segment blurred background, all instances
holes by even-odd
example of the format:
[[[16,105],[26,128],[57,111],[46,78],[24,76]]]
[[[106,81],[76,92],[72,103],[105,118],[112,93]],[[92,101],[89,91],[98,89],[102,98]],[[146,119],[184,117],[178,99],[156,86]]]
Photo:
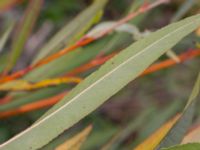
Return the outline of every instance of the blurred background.
[[[109,149],[128,149],[138,144],[157,129],[165,122],[183,109],[193,86],[200,67],[200,59],[198,57],[173,66],[169,68],[163,69],[138,78],[132,82],[108,101],[95,111],[69,130],[68,130],[42,149],[52,149],[67,138],[76,133],[89,124],[93,124],[93,130],[89,138],[84,144],[83,149],[88,150],[98,149],[107,144],[109,140],[114,138],[114,145]],[[32,32],[27,40],[22,54],[15,67],[12,71],[16,71],[27,67],[36,57],[43,45],[54,36],[57,31],[70,22],[80,13],[91,5],[92,0],[53,0],[55,1],[46,0],[42,6],[42,8]],[[129,23],[136,26],[140,32],[149,31],[154,31],[170,23],[175,17],[182,7],[185,1],[181,0],[172,0],[169,4],[160,6],[136,18]],[[46,107],[41,109],[23,114],[6,118],[0,120],[0,143],[2,143],[31,125],[35,121],[46,111],[51,107]],[[134,41],[129,33],[118,33],[114,32],[106,37],[87,46],[86,47],[88,55],[93,55],[84,62],[85,63],[94,58],[96,54],[92,54],[96,49],[100,50],[111,51],[124,49]],[[125,16],[130,10],[130,8],[134,9],[138,6],[134,4],[137,2],[133,0],[110,0],[106,5],[101,21],[115,21]],[[19,21],[23,16],[28,4],[28,0],[25,0],[8,9],[1,11],[0,16],[0,35],[2,35],[8,25],[12,22]],[[55,87],[48,88],[48,92],[43,89],[39,91],[23,92],[12,92],[11,94],[17,97],[15,101],[22,99],[24,100],[18,103],[13,107],[18,107],[29,102],[29,97],[32,102],[40,99],[33,95],[38,92],[41,94],[47,93],[42,98],[53,96],[67,88],[70,89],[74,86],[59,85],[54,92]],[[176,46],[173,49],[177,55],[190,49],[195,49],[200,39],[198,35],[194,33],[185,38]],[[11,50],[12,35],[4,48],[0,52],[0,72],[4,68],[9,54]],[[191,15],[196,14],[199,10],[199,3],[191,6],[178,20]],[[33,82],[37,78],[45,78],[48,76],[43,72],[36,75],[27,75],[33,78]],[[85,77],[98,68],[97,67],[81,74],[80,77]],[[52,77],[66,73],[67,69],[58,73],[49,75]],[[199,121],[200,109],[197,109],[195,123]],[[112,41],[119,35],[119,44]],[[168,59],[167,55],[163,55],[159,61]],[[71,61],[78,60],[85,56],[80,55]],[[8,94],[7,92],[1,92],[1,98]],[[46,70],[47,72],[55,69],[55,64],[50,70]],[[3,111],[6,107],[2,105],[0,111]],[[62,65],[68,62],[62,61]]]

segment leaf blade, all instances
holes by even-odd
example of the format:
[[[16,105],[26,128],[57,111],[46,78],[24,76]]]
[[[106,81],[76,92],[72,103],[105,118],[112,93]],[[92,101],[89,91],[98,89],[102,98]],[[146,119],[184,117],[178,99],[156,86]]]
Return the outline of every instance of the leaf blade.
[[[6,72],[9,72],[16,63],[22,52],[25,44],[31,32],[36,21],[42,5],[43,1],[44,0],[31,0],[26,10],[26,12],[20,23],[19,22],[17,29],[18,27],[17,33],[16,31],[15,36],[12,45],[11,49],[12,49],[9,60],[6,68]]]
[[[198,143],[193,143],[189,144],[179,145],[173,147],[161,149],[164,150],[195,150],[200,149],[200,144]]]
[[[185,36],[197,28],[200,24],[200,15],[196,15],[174,24],[168,26],[135,43],[122,52],[117,56],[112,59],[104,65],[97,71],[91,75],[78,86],[66,97],[57,105],[51,110],[51,114],[42,118],[32,126],[26,130],[2,145],[1,144],[1,149],[4,150],[4,149],[9,150],[15,148],[21,148],[20,141],[23,141],[23,149],[25,150],[31,148],[36,149],[46,144],[66,129],[70,127],[76,123],[95,109],[103,103],[109,98],[116,93],[131,81],[141,74],[146,68],[169,49],[182,39]],[[127,74],[124,77],[124,71]],[[43,136],[47,134],[49,136]],[[154,53],[151,51],[154,50]],[[34,141],[32,140],[34,137]]]
[[[200,90],[200,72],[197,78],[196,82],[189,99],[186,105],[186,106],[183,111],[182,115],[175,125],[170,130],[165,137],[158,146],[158,149],[160,149],[164,147],[167,147],[175,145],[180,143],[190,125],[191,125],[194,114],[195,104],[197,96],[198,97]]]

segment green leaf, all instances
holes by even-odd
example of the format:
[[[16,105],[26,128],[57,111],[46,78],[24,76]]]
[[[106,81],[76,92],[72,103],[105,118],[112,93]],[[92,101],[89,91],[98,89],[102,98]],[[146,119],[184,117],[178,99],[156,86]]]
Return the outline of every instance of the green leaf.
[[[190,125],[191,125],[194,114],[195,104],[196,101],[200,91],[200,73],[199,75],[191,95],[185,108],[181,117],[172,128],[161,142],[158,147],[158,149],[165,147],[173,146],[174,145],[179,144],[182,140]]]
[[[0,72],[4,72],[3,71],[6,65],[8,58],[8,53],[4,53],[6,54],[1,54],[0,57]]]
[[[200,148],[200,143],[190,143],[192,144],[179,145],[172,147],[168,148],[164,148],[161,150],[199,150]]]
[[[33,149],[37,149],[43,146],[49,142],[56,137],[65,130],[69,128],[87,115],[93,111],[121,89],[125,86],[131,81],[140,75],[144,70],[169,49],[172,47],[184,37],[190,33],[197,28],[200,24],[200,15],[196,15],[188,18],[177,23],[172,24],[156,32],[151,34],[147,37],[133,44],[105,64],[97,71],[91,75],[82,82],[67,95],[61,102],[56,105],[45,115],[38,121],[26,130],[11,139],[0,146],[1,150],[8,150],[19,149],[24,150]]]
[[[17,62],[23,50],[25,44],[31,32],[37,18],[42,5],[43,0],[31,0],[26,10],[26,12],[21,21],[18,25],[17,27],[17,31],[15,34],[12,45],[12,49],[8,63],[6,70],[6,71],[10,71]]]
[[[6,43],[13,28],[14,24],[15,23],[10,23],[8,27],[3,35],[0,39],[0,53],[4,47],[4,46]]]
[[[68,24],[61,29],[56,35],[51,38],[47,44],[45,44],[36,58],[35,57],[34,63],[48,55],[53,53],[57,51],[66,44],[69,44],[73,42],[78,38],[94,24],[99,21],[102,15],[102,11],[108,0],[95,0],[94,3],[85,10],[82,12],[73,20]]]
[[[171,20],[171,22],[174,22],[182,18],[195,4],[197,4],[198,1],[196,0],[185,0],[185,2],[181,5],[179,9],[175,14]]]

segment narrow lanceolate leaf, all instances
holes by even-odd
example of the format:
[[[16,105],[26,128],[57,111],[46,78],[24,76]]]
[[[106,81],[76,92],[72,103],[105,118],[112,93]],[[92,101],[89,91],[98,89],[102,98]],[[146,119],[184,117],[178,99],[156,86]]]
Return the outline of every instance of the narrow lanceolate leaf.
[[[22,80],[15,80],[4,84],[0,84],[0,91],[18,91],[29,90],[33,90],[41,88],[49,87],[50,86],[54,86],[62,84],[73,83],[79,83],[83,80],[81,78],[75,77],[61,77],[59,78],[49,79],[43,80],[39,82],[33,83],[28,82],[30,81]]]
[[[82,12],[73,20],[68,24],[61,29],[56,35],[51,38],[48,43],[44,45],[37,57],[35,58],[34,62],[36,62],[39,60],[40,60],[46,56],[51,54],[57,51],[63,46],[66,46],[63,44],[69,44],[76,39],[94,24],[100,20],[104,6],[105,6],[108,0],[95,0],[94,3],[85,10]]]
[[[200,125],[199,125],[194,128],[188,133],[187,133],[186,137],[185,135],[181,143],[184,144],[189,143],[193,143],[197,142],[200,143]]]
[[[171,22],[172,22],[176,21],[180,19],[185,15],[186,15],[186,14],[194,5],[198,3],[198,0],[187,0],[184,2],[183,3],[180,7],[178,11],[176,13],[171,20]]]
[[[183,112],[181,117],[180,118],[176,123],[170,130],[165,137],[161,142],[158,147],[158,149],[164,148],[167,147],[176,145],[180,143],[181,143],[182,140],[190,125],[191,125],[194,114],[195,104],[196,101],[200,91],[200,72],[199,75],[195,84],[194,88],[186,106]]]
[[[14,24],[15,23],[11,23],[8,27],[3,35],[0,39],[0,53],[3,49],[3,48],[6,43],[13,28]]]
[[[39,120],[29,128],[11,139],[0,146],[1,150],[6,150],[19,149],[24,150],[33,149],[37,149],[43,146],[49,142],[56,137],[65,130],[69,128],[87,115],[93,111],[107,100],[125,86],[131,81],[137,77],[151,64],[169,49],[171,48],[184,37],[190,33],[197,28],[200,24],[200,15],[195,15],[179,22],[170,25],[156,32],[151,34],[147,37],[133,44],[116,56],[110,60],[105,64],[97,71],[91,75],[82,82],[75,88],[59,103],[48,112]]]
[[[178,141],[180,141],[186,131],[188,126],[190,125],[192,117],[193,117],[193,103],[196,98],[197,94],[198,95],[200,84],[200,73],[199,76],[193,91],[189,100],[186,107],[185,106],[185,111],[180,115],[179,115],[172,119],[155,132],[148,138],[133,150],[151,150],[156,149],[157,146],[158,148],[159,143],[163,143],[169,146],[170,146],[173,144],[178,144]],[[161,149],[163,146],[160,145],[158,149]],[[169,138],[173,138],[174,139],[169,139]],[[192,103],[192,108],[191,106]]]
[[[12,50],[8,64],[6,68],[6,72],[11,70],[14,65],[15,65],[23,50],[25,44],[31,32],[35,22],[37,18],[42,5],[43,0],[30,0],[29,5],[26,10],[25,14],[20,22],[17,27],[18,28],[16,33],[15,34],[13,41],[11,50]]]
[[[200,143],[190,143],[192,144],[179,145],[172,147],[168,148],[164,148],[160,150],[199,150],[200,148]]]
[[[152,150],[156,148],[156,147],[165,136],[170,129],[171,129],[178,119],[179,119],[180,115],[177,115],[177,116],[170,120],[166,123],[154,133],[148,138],[143,142],[135,148],[133,149],[136,150]]]
[[[57,147],[56,148],[55,150],[78,150],[82,147],[81,146],[87,138],[92,129],[92,126],[91,125],[89,126],[79,133],[73,137]]]

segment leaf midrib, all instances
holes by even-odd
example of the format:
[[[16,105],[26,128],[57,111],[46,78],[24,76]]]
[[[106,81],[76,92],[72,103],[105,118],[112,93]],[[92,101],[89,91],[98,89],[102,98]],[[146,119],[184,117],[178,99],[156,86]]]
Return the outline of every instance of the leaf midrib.
[[[155,42],[154,42],[139,52],[122,63],[103,76],[88,87],[78,94],[73,98],[65,104],[47,116],[30,127],[21,133],[17,135],[8,141],[0,145],[0,147],[2,147],[8,144],[16,139],[29,131],[38,126],[53,116],[61,111],[71,103],[72,103],[83,94],[88,91],[100,82],[117,70],[122,67],[133,59],[137,57],[142,53],[144,53],[144,52],[158,43],[172,34],[173,34],[186,27],[187,26],[189,26],[195,22],[191,22],[187,24],[180,27],[172,32],[169,33],[164,36]]]

